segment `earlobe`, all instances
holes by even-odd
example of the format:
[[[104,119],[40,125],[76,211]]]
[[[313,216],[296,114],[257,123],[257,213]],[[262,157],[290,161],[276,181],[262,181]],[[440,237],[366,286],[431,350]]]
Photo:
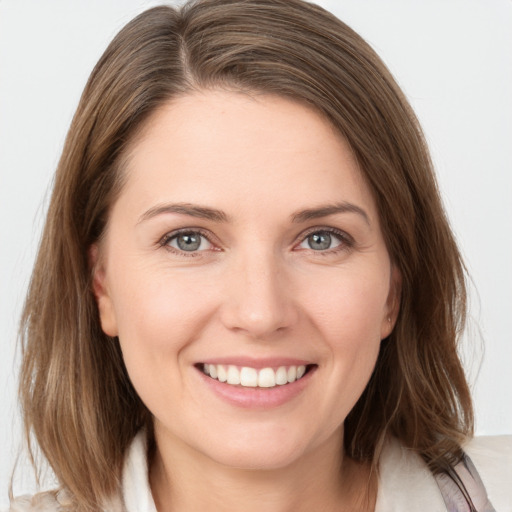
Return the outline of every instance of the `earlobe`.
[[[99,248],[97,244],[93,244],[88,251],[89,266],[92,273],[92,289],[98,308],[102,331],[109,336],[113,337],[118,335],[117,322],[114,307],[107,282],[105,266],[99,253]]]

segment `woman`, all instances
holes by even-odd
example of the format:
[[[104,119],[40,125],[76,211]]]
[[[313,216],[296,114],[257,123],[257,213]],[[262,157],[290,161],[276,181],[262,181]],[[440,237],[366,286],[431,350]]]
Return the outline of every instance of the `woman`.
[[[486,463],[476,468],[463,450],[473,428],[471,399],[456,349],[456,339],[465,319],[464,268],[443,211],[420,128],[405,98],[378,57],[351,29],[318,7],[294,0],[215,1],[193,2],[179,11],[166,6],[147,11],[128,24],[116,37],[92,72],[71,127],[59,166],[46,225],[22,321],[24,352],[21,389],[27,435],[32,432],[59,480],[62,491],[17,501],[12,510],[46,506],[50,510],[252,510],[493,510],[490,501],[505,491],[488,477]]]

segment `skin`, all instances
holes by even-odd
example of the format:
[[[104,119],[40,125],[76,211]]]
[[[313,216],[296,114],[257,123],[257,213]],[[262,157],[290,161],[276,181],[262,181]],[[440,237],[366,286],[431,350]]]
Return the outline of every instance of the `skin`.
[[[153,415],[157,452],[150,468],[151,487],[159,511],[232,510],[300,511],[305,510],[373,510],[376,486],[369,485],[369,469],[343,456],[343,421],[363,391],[374,368],[381,340],[390,334],[397,314],[398,276],[391,263],[380,228],[376,205],[349,147],[325,119],[309,107],[278,97],[222,91],[202,91],[173,100],[155,113],[127,152],[126,185],[112,208],[105,238],[92,252],[95,262],[94,287],[104,333],[118,337],[132,384]],[[244,409],[220,399],[204,383],[204,376],[194,365],[210,358],[234,357],[297,357],[317,365],[303,391],[279,407]],[[164,205],[177,203],[212,208],[224,212],[226,220],[200,218],[184,213],[156,211]],[[174,232],[184,228],[206,235],[197,251],[180,251]],[[312,219],[294,217],[297,212],[344,203],[361,209],[327,214]],[[334,230],[328,249],[311,248],[311,233]]]

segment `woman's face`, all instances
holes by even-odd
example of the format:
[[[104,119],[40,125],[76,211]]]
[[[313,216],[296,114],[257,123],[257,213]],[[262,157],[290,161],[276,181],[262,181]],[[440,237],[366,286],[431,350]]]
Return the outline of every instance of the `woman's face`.
[[[390,333],[397,308],[395,276],[380,228],[375,203],[347,143],[313,110],[284,98],[208,90],[179,98],[157,111],[128,151],[125,186],[112,209],[106,234],[96,254],[94,287],[104,332],[118,338],[133,386],[154,417],[157,443],[230,466],[252,468],[282,468],[325,446],[339,447],[344,420],[364,389],[375,365],[381,340]]]

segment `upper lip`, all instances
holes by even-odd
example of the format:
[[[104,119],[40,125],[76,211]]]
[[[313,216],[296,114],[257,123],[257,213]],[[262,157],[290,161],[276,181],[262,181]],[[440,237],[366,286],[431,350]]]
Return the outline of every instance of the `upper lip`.
[[[303,365],[306,366],[314,363],[310,361],[301,359],[286,357],[272,357],[260,358],[237,356],[231,356],[229,357],[209,358],[202,361],[198,364],[226,365],[227,366],[231,365],[241,367],[248,367],[257,369],[268,368],[278,368],[284,366],[299,366]]]

